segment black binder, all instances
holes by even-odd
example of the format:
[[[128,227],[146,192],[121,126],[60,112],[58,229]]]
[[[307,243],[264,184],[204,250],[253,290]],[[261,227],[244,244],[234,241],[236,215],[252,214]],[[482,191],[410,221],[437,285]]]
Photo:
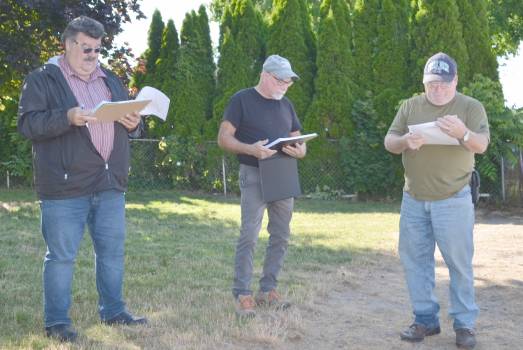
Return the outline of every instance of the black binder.
[[[288,198],[300,196],[302,192],[301,191],[298,172],[297,159],[283,153],[279,152],[269,158],[258,160],[259,166],[262,195],[264,202],[271,202]]]

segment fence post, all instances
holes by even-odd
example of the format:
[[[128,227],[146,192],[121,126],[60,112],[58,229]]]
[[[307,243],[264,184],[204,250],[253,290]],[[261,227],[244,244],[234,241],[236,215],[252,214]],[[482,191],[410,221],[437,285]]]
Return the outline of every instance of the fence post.
[[[504,162],[504,158],[502,155],[501,160],[501,190],[502,200],[504,203],[506,199],[505,190],[505,175]]]
[[[226,178],[225,161],[225,157],[226,156],[222,155],[222,177],[224,193],[224,197],[227,197],[227,189]]]
[[[8,191],[10,188],[10,175],[8,169],[7,171],[7,178],[6,176],[7,187]]]

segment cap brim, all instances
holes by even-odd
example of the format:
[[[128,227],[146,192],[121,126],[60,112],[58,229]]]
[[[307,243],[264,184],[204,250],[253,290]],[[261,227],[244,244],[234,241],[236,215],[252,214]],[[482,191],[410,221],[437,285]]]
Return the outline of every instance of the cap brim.
[[[290,79],[293,81],[299,80],[300,79],[298,75],[291,70],[280,70],[282,71],[274,72],[273,73],[278,79],[285,80]]]
[[[429,74],[425,74],[423,77],[423,83],[436,82],[447,82],[447,83],[451,82],[454,78],[454,76],[448,75]]]

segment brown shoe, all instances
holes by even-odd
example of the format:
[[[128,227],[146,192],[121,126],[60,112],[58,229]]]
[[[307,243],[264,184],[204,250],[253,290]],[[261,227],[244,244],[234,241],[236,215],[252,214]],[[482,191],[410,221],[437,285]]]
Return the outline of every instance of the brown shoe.
[[[423,341],[424,337],[439,334],[441,331],[439,326],[428,328],[422,324],[414,323],[406,330],[400,333],[401,340],[412,342],[419,342]]]
[[[255,301],[252,295],[239,295],[236,301],[236,312],[237,316],[242,317],[254,317],[256,313],[254,309],[255,307]]]
[[[290,307],[291,303],[282,299],[282,297],[278,294],[276,290],[273,290],[266,292],[259,291],[256,297],[256,305],[261,306],[266,306],[275,308],[277,310],[284,310]]]
[[[475,333],[474,330],[466,328],[455,329],[456,337],[456,343],[457,347],[465,349],[472,349],[475,347],[476,343]]]

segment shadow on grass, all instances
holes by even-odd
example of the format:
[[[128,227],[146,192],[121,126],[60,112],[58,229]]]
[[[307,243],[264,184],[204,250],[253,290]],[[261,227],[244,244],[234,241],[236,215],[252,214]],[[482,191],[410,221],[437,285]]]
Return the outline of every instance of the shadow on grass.
[[[230,288],[232,282],[235,245],[239,234],[239,199],[185,194],[148,192],[128,195],[125,294],[130,311],[159,318],[167,317],[169,328],[175,327],[174,332],[195,332],[199,334],[212,334],[225,316],[231,313],[232,300]],[[10,203],[8,208],[0,207],[0,245],[3,251],[0,255],[0,302],[3,316],[0,320],[0,343],[21,346],[33,341],[45,347],[51,344],[43,335],[41,270],[45,246],[40,232],[39,209],[34,195],[26,190],[15,193],[0,192],[0,203]],[[292,289],[306,288],[311,282],[305,275],[310,272],[322,271],[323,267],[349,263],[355,254],[365,254],[372,250],[348,243],[332,247],[318,241],[328,239],[319,226],[318,232],[304,233],[298,228],[291,240],[285,267],[280,278],[282,287]],[[76,327],[82,332],[99,323],[97,312],[98,296],[96,290],[91,239],[85,238],[76,261],[71,316]],[[297,201],[297,214],[375,213],[370,204],[307,201]],[[262,233],[255,256],[255,272],[252,288],[257,289],[256,282],[260,275],[268,235]],[[110,343],[104,343],[103,334],[86,339],[90,346],[110,348]],[[147,346],[147,339],[131,339],[138,346]],[[122,328],[117,336],[127,339],[129,330]],[[394,213],[394,205],[384,205],[384,210]]]
[[[511,210],[500,211],[496,210],[492,210],[485,208],[481,208],[476,210],[476,224],[501,225],[523,225],[523,209],[517,208],[511,208]]]

